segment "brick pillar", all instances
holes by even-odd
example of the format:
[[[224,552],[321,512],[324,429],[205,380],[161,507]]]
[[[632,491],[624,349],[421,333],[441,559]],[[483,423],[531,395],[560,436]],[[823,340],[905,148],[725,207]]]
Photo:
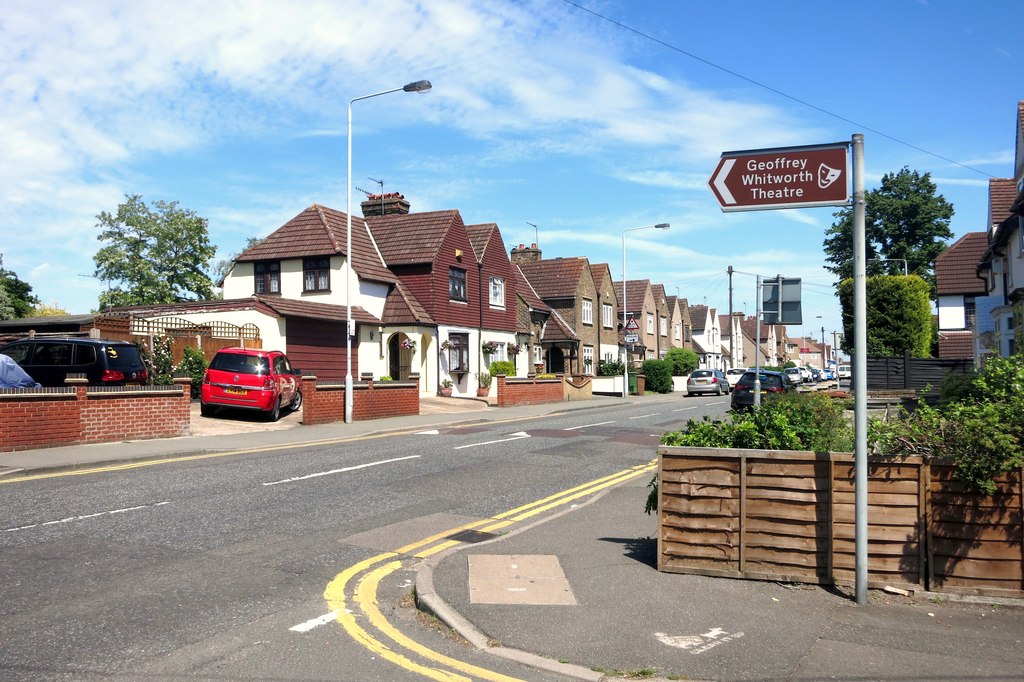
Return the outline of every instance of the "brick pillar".
[[[317,395],[317,377],[314,375],[303,375],[301,378],[301,389],[303,397],[303,406],[302,423],[308,425],[317,423],[318,402]]]

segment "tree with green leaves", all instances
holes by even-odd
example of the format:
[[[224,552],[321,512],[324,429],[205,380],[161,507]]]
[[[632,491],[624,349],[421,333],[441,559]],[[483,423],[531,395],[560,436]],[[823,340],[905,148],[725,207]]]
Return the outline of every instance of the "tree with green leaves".
[[[930,292],[928,284],[922,277],[912,276],[874,276],[866,278],[866,299],[867,355],[877,357],[902,356],[905,351],[915,358],[930,358],[932,334]],[[843,280],[839,288],[844,330],[843,351],[853,353],[853,309],[854,279]]]
[[[0,253],[0,320],[21,318],[31,316],[33,307],[39,304],[39,299],[31,293],[32,289],[30,285],[18,278],[14,272],[3,268],[3,255]]]
[[[955,209],[942,195],[938,195],[929,173],[922,174],[904,167],[900,172],[884,174],[879,188],[867,192],[865,198],[865,246],[868,274],[894,274],[901,271],[905,259],[908,274],[921,276],[934,294],[934,260],[948,247],[946,242],[954,236],[949,226]],[[828,231],[824,244],[828,269],[839,277],[840,282],[853,276],[853,234],[852,209],[846,207],[833,215],[837,220]],[[894,262],[875,262],[870,259],[880,259]]]
[[[139,195],[126,195],[126,201],[118,206],[116,214],[104,212],[98,215],[99,241],[106,243],[94,256],[95,276],[111,285],[100,297],[100,307],[170,303],[191,300],[205,300],[213,297],[213,285],[206,270],[217,249],[209,243],[207,221],[191,210],[179,208],[177,202],[155,201],[151,210]]]

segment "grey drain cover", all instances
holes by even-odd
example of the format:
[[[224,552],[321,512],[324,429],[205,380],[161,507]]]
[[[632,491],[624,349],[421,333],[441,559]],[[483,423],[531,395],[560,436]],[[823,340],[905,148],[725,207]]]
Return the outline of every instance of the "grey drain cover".
[[[447,536],[447,539],[453,540],[466,543],[477,543],[496,538],[498,534],[471,530],[466,530]]]

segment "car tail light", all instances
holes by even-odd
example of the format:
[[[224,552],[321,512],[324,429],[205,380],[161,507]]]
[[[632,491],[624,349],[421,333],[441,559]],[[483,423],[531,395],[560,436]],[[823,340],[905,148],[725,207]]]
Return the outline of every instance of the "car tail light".
[[[104,370],[104,371],[101,377],[101,382],[120,382],[125,380],[125,376],[123,372],[114,370],[109,370]]]
[[[204,372],[202,380],[202,383],[207,384],[211,383],[210,377],[210,373],[208,369],[204,371]]]
[[[717,377],[712,377],[712,383],[718,383],[718,381],[719,381]]]
[[[273,378],[269,377],[265,377],[263,385],[263,390],[273,390],[274,386]]]

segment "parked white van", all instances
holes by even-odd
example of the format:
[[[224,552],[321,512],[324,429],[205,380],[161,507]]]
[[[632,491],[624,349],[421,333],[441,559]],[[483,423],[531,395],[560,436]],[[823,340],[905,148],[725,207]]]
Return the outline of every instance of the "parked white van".
[[[838,370],[838,377],[840,380],[847,379],[851,378],[851,365],[839,365]]]

